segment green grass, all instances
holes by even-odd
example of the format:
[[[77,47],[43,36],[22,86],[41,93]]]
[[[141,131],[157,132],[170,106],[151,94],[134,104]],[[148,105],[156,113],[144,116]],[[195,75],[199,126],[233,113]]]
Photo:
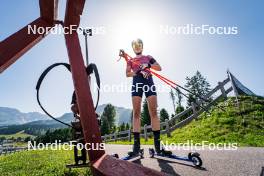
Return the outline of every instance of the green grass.
[[[182,128],[176,130],[172,133],[172,137],[167,137],[166,135],[162,135],[161,140],[162,138],[163,142],[168,141],[168,143],[185,143],[191,140],[195,143],[200,143],[203,141],[207,141],[211,143],[236,143],[240,146],[247,146],[264,147],[264,98],[240,97],[239,100],[241,103],[240,109],[233,105],[235,98],[229,98],[225,103],[225,112],[216,108],[212,109],[210,116],[208,116],[205,114],[200,115],[198,119],[193,121],[189,124]],[[119,141],[115,142],[109,142],[115,144],[132,144],[132,142],[124,141]],[[141,138],[141,144],[154,144],[152,139],[146,142]],[[220,103],[220,105],[224,105],[224,103]]]
[[[115,144],[128,145],[132,145],[133,143],[133,139],[131,142],[124,140],[120,141],[115,141],[107,142],[107,144]],[[148,138],[148,141],[145,141],[144,138],[141,138],[140,141],[141,145],[149,145],[153,144],[153,138]]]
[[[28,147],[28,143],[26,142],[14,142],[11,144],[15,147]]]
[[[24,139],[24,138],[28,137],[32,137],[32,138],[35,136],[28,134],[24,133],[24,129],[23,131],[18,132],[14,134],[5,135],[4,133],[4,135],[2,134],[1,133],[0,137],[5,137],[7,139],[11,139],[12,138],[16,139],[19,138],[19,137]]]
[[[40,176],[38,175],[45,176],[61,176],[65,175],[74,176],[78,176],[91,175],[89,168],[74,169],[70,172],[65,166],[67,164],[73,164],[74,162],[73,155],[73,151],[59,150],[32,150],[30,151],[25,151],[11,154],[4,156],[0,156],[0,175],[9,176]]]
[[[195,143],[206,141],[213,143],[238,143],[239,146],[253,146],[264,147],[264,99],[247,97],[240,97],[241,107],[243,107],[239,110],[233,106],[234,98],[229,98],[226,105],[225,112],[215,108],[212,111],[210,116],[203,114],[196,120],[193,121],[188,125],[182,128],[176,130],[172,133],[172,137],[168,138],[166,135],[162,135],[162,140],[171,143],[184,143],[191,139]],[[15,175],[24,176],[35,176],[39,175],[50,176],[75,175],[91,175],[89,168],[77,169],[73,169],[71,172],[64,166],[74,162],[72,151],[58,150],[54,151],[50,150],[39,150],[37,151],[24,151],[4,156],[0,156],[0,175],[11,176]],[[153,139],[151,138],[146,142],[141,138],[141,144],[153,144]],[[119,141],[110,143],[114,144],[132,144],[132,142],[124,141]],[[22,135],[22,132],[16,135]]]

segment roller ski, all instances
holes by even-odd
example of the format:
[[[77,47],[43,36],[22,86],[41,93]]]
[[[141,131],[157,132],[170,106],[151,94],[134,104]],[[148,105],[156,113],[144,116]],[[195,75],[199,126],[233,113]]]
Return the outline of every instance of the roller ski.
[[[128,156],[126,156],[122,158],[119,159],[125,160],[128,161],[126,160],[130,160],[138,157],[143,158],[144,154],[144,149],[140,149],[140,134],[138,133],[134,133],[134,140],[133,151],[129,151],[127,155]],[[118,154],[114,154],[113,156],[117,158],[119,158]]]
[[[196,153],[190,153],[189,152],[188,157],[183,157],[174,155],[171,151],[169,151],[165,150],[163,146],[161,146],[160,141],[160,131],[153,131],[154,139],[154,143],[155,149],[151,148],[149,150],[149,154],[151,158],[154,158],[156,156],[168,158],[180,160],[191,162],[196,166],[199,167],[201,167],[202,163],[202,161],[200,157],[199,158],[200,154],[195,152]]]
[[[187,157],[179,156],[175,155],[170,152],[171,153],[157,152],[152,148],[149,149],[149,154],[151,158],[154,158],[156,156],[168,158],[173,159],[185,161],[190,162],[192,162],[193,165],[197,167],[201,167],[202,165],[202,161],[200,157],[200,154],[196,152],[190,152]]]
[[[135,158],[139,158],[138,157],[142,159],[144,156],[144,149],[140,149],[138,153],[134,153],[133,151],[128,152],[128,155],[119,159],[124,160],[126,161],[131,160]],[[119,158],[119,156],[120,155],[116,154],[111,155],[116,158]]]
[[[130,160],[137,157],[143,158],[144,154],[144,150],[142,149],[140,149],[140,133],[134,133],[134,140],[133,151],[128,152],[128,155],[125,157],[124,157],[120,159],[126,160]]]
[[[128,154],[126,157],[120,158],[123,160],[129,160],[139,157],[142,159],[144,156],[144,149],[141,149],[136,153],[132,151],[128,152]]]

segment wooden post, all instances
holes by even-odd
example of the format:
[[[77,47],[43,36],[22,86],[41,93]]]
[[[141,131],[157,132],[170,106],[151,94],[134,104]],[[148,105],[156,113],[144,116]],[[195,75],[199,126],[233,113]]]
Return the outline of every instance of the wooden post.
[[[191,104],[193,113],[194,116],[197,116],[197,113],[195,103],[192,102]],[[196,118],[197,117],[195,117],[195,118]]]
[[[222,82],[218,82],[218,84],[220,88],[222,95],[224,98],[225,99],[227,99],[227,94],[226,94],[224,86]]]
[[[144,127],[144,135],[145,141],[148,141],[147,130],[147,124],[145,124]]]
[[[114,140],[117,141],[117,135],[118,135],[116,131],[114,134]]]
[[[167,137],[171,137],[169,124],[169,120],[167,119],[165,119],[166,129]]]
[[[128,133],[129,142],[131,142],[131,130],[129,128]]]
[[[230,79],[232,88],[233,88],[234,94],[236,98],[237,107],[239,110],[240,107],[238,97],[239,95],[235,85],[233,79],[229,70],[227,70],[227,72],[229,79]]]
[[[105,141],[103,142],[107,142],[107,138],[108,136],[109,135],[105,134],[105,140],[104,138]]]

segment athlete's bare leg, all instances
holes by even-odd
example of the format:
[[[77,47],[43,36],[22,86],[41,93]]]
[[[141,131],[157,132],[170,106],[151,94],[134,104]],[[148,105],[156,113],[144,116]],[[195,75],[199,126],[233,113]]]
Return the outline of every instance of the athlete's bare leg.
[[[153,131],[157,131],[160,130],[160,122],[157,112],[157,97],[156,95],[152,95],[147,98],[149,112],[151,119],[151,123],[152,129]]]
[[[141,104],[142,98],[139,96],[132,96],[133,112],[133,132],[137,132],[140,133],[141,126],[140,123],[141,125],[140,121],[141,122],[140,118],[141,112]]]

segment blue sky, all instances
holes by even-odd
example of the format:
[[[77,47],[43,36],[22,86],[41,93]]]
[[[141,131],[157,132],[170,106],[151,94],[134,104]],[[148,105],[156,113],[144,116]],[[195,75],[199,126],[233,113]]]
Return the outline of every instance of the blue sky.
[[[177,0],[147,1],[95,0],[88,0],[81,18],[81,26],[103,28],[104,32],[89,38],[89,53],[90,61],[97,64],[103,84],[111,84],[125,83],[130,84],[131,80],[125,77],[125,62],[117,62],[119,49],[122,48],[132,55],[131,40],[137,37],[142,38],[144,42],[144,53],[151,55],[160,63],[163,69],[161,73],[176,81],[184,86],[186,76],[192,76],[198,69],[204,75],[213,86],[227,77],[226,72],[228,68],[241,82],[257,94],[264,95],[264,84],[263,71],[264,61],[263,57],[264,39],[264,5],[263,1],[251,0],[221,0],[189,0],[183,1]],[[49,35],[23,56],[19,60],[0,75],[0,106],[17,108],[23,112],[34,111],[40,111],[35,98],[35,87],[38,77],[45,68],[56,62],[68,62],[67,54],[63,35]],[[58,68],[52,72],[43,83],[41,94],[42,101],[49,111],[58,116],[69,111],[71,93],[73,89],[71,75],[63,69]],[[2,2],[0,8],[0,40],[4,39],[38,17],[39,15],[38,1],[28,0],[20,1],[14,0]],[[203,35],[165,34],[160,32],[160,25],[173,27],[182,26],[188,24],[218,26],[237,26],[239,33],[235,35]],[[119,106],[131,108],[131,100],[130,93],[102,92],[100,104],[109,103]],[[158,96],[159,108],[167,108],[171,113],[172,107],[167,91]],[[64,18],[65,1],[61,0],[59,6],[59,20]],[[82,35],[80,35],[83,49],[84,43]],[[156,84],[163,84],[159,80],[155,79]]]

